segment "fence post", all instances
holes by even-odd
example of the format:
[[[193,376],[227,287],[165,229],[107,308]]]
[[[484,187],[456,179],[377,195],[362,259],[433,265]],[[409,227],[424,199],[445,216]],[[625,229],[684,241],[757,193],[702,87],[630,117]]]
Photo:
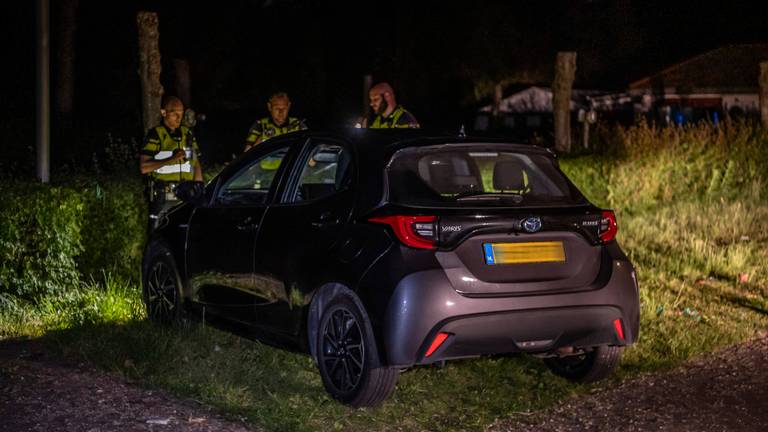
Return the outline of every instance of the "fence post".
[[[552,86],[553,98],[552,104],[553,110],[555,141],[555,149],[559,152],[568,153],[571,148],[570,109],[572,88],[576,70],[576,52],[558,52],[556,57],[555,74],[554,81]]]

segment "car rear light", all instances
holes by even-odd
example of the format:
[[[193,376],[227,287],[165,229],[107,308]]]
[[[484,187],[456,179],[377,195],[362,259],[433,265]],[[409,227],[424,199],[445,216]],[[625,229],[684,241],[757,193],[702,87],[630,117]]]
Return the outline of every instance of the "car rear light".
[[[424,357],[429,357],[443,344],[450,334],[443,332],[438,333],[428,349]]]
[[[614,328],[618,337],[622,342],[625,340],[624,335],[621,319],[614,319],[613,324]]]
[[[437,220],[436,216],[407,216],[397,215],[369,218],[370,222],[386,224],[392,227],[393,230],[400,242],[407,246],[422,249],[434,249],[437,236]]]
[[[603,243],[607,243],[615,239],[618,229],[615,215],[613,211],[609,210],[602,211],[602,216],[599,227],[599,235]]]

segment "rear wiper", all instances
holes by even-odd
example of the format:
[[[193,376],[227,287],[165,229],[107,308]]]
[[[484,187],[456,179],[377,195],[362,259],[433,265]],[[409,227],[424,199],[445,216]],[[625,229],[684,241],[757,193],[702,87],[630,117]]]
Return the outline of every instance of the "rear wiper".
[[[509,200],[516,204],[523,202],[523,196],[515,193],[485,193],[481,191],[468,191],[458,195],[455,199],[458,201],[494,201]]]

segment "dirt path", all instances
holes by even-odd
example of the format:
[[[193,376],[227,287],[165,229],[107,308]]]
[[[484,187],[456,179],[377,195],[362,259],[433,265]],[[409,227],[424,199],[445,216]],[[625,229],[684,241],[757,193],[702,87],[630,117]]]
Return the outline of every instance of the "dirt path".
[[[519,414],[492,427],[492,431],[727,431],[768,431],[768,335],[763,334],[752,341],[731,347],[714,354],[700,357],[675,370],[665,373],[642,376],[600,391],[587,398],[574,399],[544,412],[529,415]]]
[[[529,414],[520,413],[489,427],[492,431],[767,431],[768,427],[768,334],[763,334],[754,340],[728,348],[715,354],[698,358],[671,372],[643,376],[596,391],[593,395],[572,400],[546,411]],[[126,383],[123,379],[89,367],[61,364],[30,343],[0,343],[0,431],[82,431],[86,432],[115,431],[250,431],[244,424],[224,419],[195,401],[178,401],[162,392],[148,390]]]
[[[184,431],[218,431],[245,432],[252,430],[241,424],[220,418],[205,407],[193,401],[178,401],[162,392],[143,389],[126,383],[123,379],[82,365],[66,365],[49,358],[32,344],[0,343],[0,431],[17,432],[33,431],[37,432],[80,431],[84,432],[141,431],[179,432]]]

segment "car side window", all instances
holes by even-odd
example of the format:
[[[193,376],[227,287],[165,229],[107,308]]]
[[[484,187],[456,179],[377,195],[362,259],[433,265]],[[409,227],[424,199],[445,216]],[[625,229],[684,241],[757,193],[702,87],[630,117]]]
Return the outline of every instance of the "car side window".
[[[216,202],[227,205],[257,205],[265,203],[276,178],[278,171],[290,148],[286,146],[271,152],[252,162],[226,181],[219,191]]]
[[[311,201],[332,195],[346,188],[351,178],[351,162],[352,158],[349,150],[338,144],[320,143],[313,148],[308,159],[303,165],[293,202]]]

